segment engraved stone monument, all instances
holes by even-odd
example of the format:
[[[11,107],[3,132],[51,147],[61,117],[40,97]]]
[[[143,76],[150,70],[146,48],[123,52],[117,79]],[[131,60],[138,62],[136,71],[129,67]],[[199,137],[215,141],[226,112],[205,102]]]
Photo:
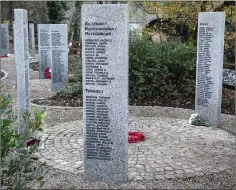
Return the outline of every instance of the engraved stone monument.
[[[29,26],[29,52],[31,57],[35,58],[35,38],[34,33],[35,35],[34,30],[34,23],[30,23]]]
[[[7,55],[9,52],[9,29],[8,24],[1,24],[1,56],[7,56]]]
[[[52,68],[51,66],[52,74],[52,90],[59,90],[65,88],[68,80],[68,50],[67,46],[68,41],[67,36],[67,24],[52,24],[50,25],[51,29],[51,35],[52,55]]]
[[[82,41],[83,79],[83,103],[84,139],[84,172],[86,180],[94,181],[117,182],[125,182],[128,178],[128,6],[123,4],[109,5],[92,5],[86,4],[82,6]]]
[[[28,38],[28,20],[27,11],[23,9],[14,9],[14,22],[15,20],[14,29],[14,48],[15,60],[17,76],[17,90],[18,112],[18,117],[20,124],[20,132],[23,132],[25,127],[22,120],[22,115],[24,111],[29,110],[30,110],[30,99],[29,78],[29,59]]]
[[[221,116],[222,85],[223,65],[224,42],[225,20],[225,12],[200,12],[198,18],[198,33],[197,56],[197,62],[196,85],[196,91],[195,108],[200,117],[206,121],[211,125],[219,127],[220,126]]]
[[[51,39],[50,24],[38,24],[38,43],[39,61],[39,77],[40,79],[44,79],[45,78],[45,74],[44,74],[46,67],[51,67],[51,61],[52,63],[51,54]]]

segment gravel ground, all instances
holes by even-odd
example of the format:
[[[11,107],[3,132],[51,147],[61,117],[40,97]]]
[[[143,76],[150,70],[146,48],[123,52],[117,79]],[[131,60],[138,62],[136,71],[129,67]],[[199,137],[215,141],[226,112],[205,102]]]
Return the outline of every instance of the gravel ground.
[[[99,182],[91,182],[85,181],[82,174],[77,175],[67,172],[55,169],[50,169],[45,177],[45,184],[44,188],[47,189],[235,189],[235,166],[234,168],[215,174],[208,175],[200,177],[195,177],[183,179],[163,180],[158,180],[152,181],[148,180],[144,181],[130,179],[127,183],[121,184],[110,184]],[[37,188],[37,186],[34,187]]]
[[[1,89],[1,93],[5,94],[8,93],[12,95],[13,99],[13,104],[15,104],[17,102],[16,97],[16,71],[14,63],[14,54],[11,54],[10,57],[6,58],[1,58],[1,69],[8,73],[7,77],[3,80],[1,80],[1,85],[3,85],[3,87]],[[30,70],[30,78],[33,79],[38,78],[37,76],[37,72]],[[37,54],[35,60],[34,59],[30,59],[30,61],[34,61],[37,60],[38,59],[38,55]],[[29,81],[32,82],[32,81],[33,80]]]

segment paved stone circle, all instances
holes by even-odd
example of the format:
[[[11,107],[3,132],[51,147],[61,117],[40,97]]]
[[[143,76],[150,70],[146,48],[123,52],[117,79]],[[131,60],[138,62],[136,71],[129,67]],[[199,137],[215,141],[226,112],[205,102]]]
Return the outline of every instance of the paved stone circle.
[[[226,169],[231,168],[235,158],[235,137],[227,132],[219,129],[208,127],[190,125],[187,120],[174,119],[159,117],[131,117],[129,120],[129,131],[140,131],[144,133],[147,139],[144,142],[129,144],[129,179],[142,180],[182,178],[205,175],[219,172]],[[38,152],[39,160],[54,168],[65,170],[70,172],[83,174],[83,125],[82,120],[78,120],[58,125],[51,127],[42,135],[41,140],[40,151]]]

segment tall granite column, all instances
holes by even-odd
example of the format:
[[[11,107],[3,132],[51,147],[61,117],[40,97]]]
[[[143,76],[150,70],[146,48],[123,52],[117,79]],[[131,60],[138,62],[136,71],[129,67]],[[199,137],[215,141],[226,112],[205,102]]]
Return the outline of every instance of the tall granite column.
[[[84,173],[87,180],[97,181],[95,180],[110,182],[125,182],[128,178],[128,6],[123,4],[117,5],[92,5],[86,4],[82,6],[82,50],[83,72],[83,110],[84,132]]]
[[[8,24],[1,24],[1,56],[7,56],[7,55],[9,52],[9,28]]]
[[[51,29],[51,41],[52,49],[51,47],[52,53],[51,52],[52,59],[51,57],[52,63],[51,69],[52,71],[52,90],[56,90],[55,91],[64,89],[66,87],[68,79],[68,41],[67,28],[67,24],[52,24],[50,25]]]
[[[35,35],[34,23],[30,23],[29,26],[29,36],[30,34],[29,39],[29,53],[31,57],[35,58],[35,37],[34,33]]]
[[[225,19],[225,12],[200,12],[198,19],[198,33],[197,56],[197,62],[196,85],[196,91],[195,108],[200,117],[206,121],[211,125],[218,127],[220,126],[221,116],[222,87],[223,69],[224,43]]]
[[[24,131],[25,127],[24,123],[23,122],[22,115],[26,110],[30,110],[30,99],[29,78],[29,61],[28,40],[28,20],[27,11],[23,9],[14,9],[14,17],[15,21],[14,28],[14,48],[15,60],[17,76],[17,91],[18,113],[18,117],[20,125],[19,131],[22,133]]]

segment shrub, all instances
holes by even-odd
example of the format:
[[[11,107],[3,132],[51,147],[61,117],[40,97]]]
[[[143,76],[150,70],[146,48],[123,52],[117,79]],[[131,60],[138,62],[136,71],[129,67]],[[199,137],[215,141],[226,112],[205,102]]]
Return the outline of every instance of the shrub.
[[[167,99],[185,98],[185,94],[188,94],[188,96],[194,96],[195,86],[196,55],[196,50],[194,46],[189,45],[170,42],[155,44],[149,40],[137,38],[138,39],[130,41],[130,51],[129,56],[130,61],[129,72],[129,95],[131,104],[143,104],[148,102],[152,102],[157,101],[158,97],[162,98],[164,97]]]
[[[0,122],[1,132],[1,185],[8,188],[13,189],[26,189],[30,188],[30,182],[38,181],[41,188],[44,184],[43,177],[45,173],[44,167],[44,163],[40,164],[34,154],[37,151],[38,145],[36,144],[28,147],[24,145],[28,139],[36,135],[36,130],[41,129],[43,124],[44,114],[41,110],[34,110],[33,112],[34,114],[32,119],[29,112],[25,112],[23,117],[26,127],[26,128],[23,134],[18,133],[18,129],[16,121],[16,117],[12,110],[11,104],[11,100],[12,100],[10,95],[0,95],[0,108],[1,118]]]
[[[69,60],[69,67],[73,75],[74,76],[69,77],[68,79],[68,83],[65,90],[62,90],[57,93],[57,96],[66,96],[77,97],[82,99],[82,63],[81,63],[82,61],[80,57],[76,56],[71,56]]]
[[[135,105],[149,105],[156,104],[157,98],[174,99],[183,99],[189,101],[194,101],[195,87],[196,57],[196,48],[191,45],[182,44],[174,42],[168,42],[156,44],[139,36],[134,34],[130,39],[129,56],[129,92],[130,104]],[[74,76],[70,79],[66,89],[58,93],[57,95],[78,97],[78,98],[82,99],[82,64],[73,64]]]
[[[65,10],[66,12],[69,8],[67,7],[67,3],[62,1],[47,1],[46,3],[48,11],[47,12],[49,20],[49,23],[53,24],[57,24],[64,20],[66,15]]]

